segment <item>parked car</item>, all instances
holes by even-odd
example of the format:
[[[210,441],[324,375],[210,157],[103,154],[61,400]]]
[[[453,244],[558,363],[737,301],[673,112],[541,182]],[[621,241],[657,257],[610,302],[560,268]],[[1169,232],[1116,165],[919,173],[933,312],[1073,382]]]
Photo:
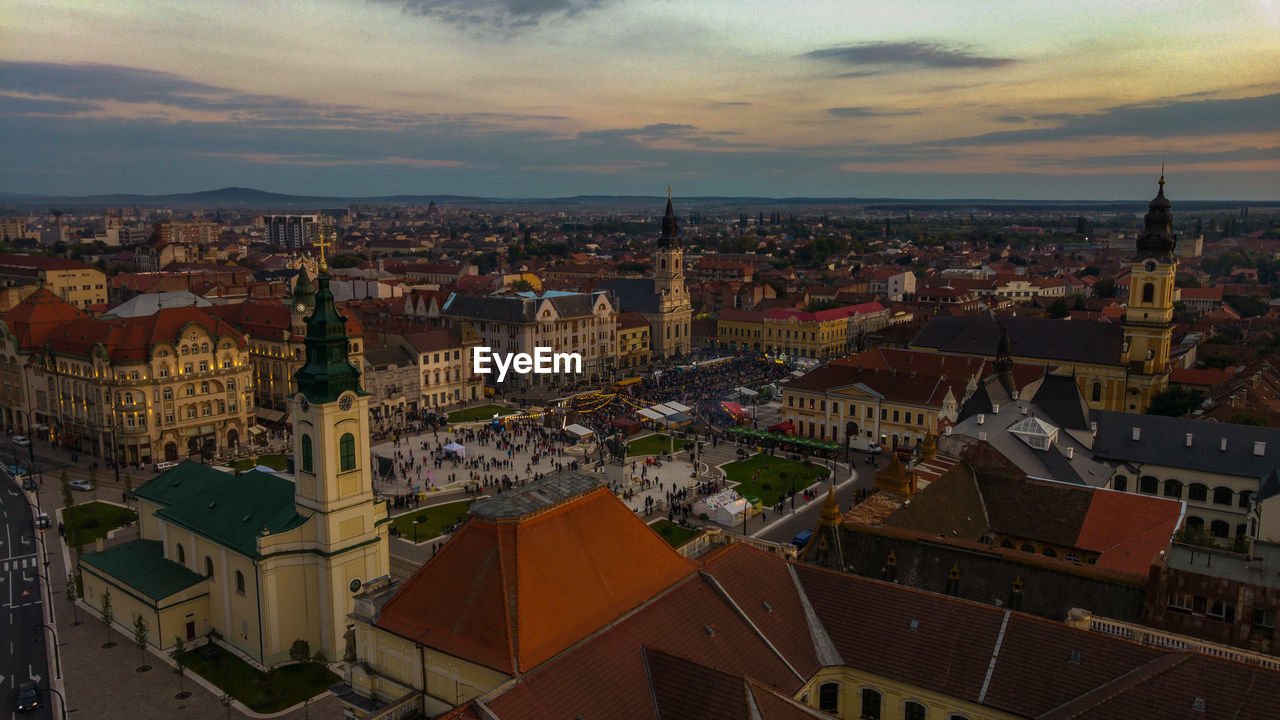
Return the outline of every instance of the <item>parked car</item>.
[[[24,490],[36,491],[37,487],[35,481],[28,475],[23,477],[22,482],[22,486]]]
[[[26,436],[20,435],[16,435],[11,438],[12,444],[18,446],[25,447],[30,445],[30,440]]]
[[[69,487],[76,490],[85,491],[89,491],[93,490],[93,486],[88,480],[74,480],[69,482]]]
[[[18,713],[37,709],[40,704],[35,681],[28,681],[19,685],[16,698],[15,709]]]
[[[36,518],[36,525],[37,529],[46,529],[50,528],[50,520],[47,513],[40,513]]]
[[[802,551],[814,533],[812,529],[806,529],[795,536],[792,540],[792,544]]]
[[[154,471],[158,473],[164,472],[177,466],[178,462],[168,461],[162,461],[154,464]]]

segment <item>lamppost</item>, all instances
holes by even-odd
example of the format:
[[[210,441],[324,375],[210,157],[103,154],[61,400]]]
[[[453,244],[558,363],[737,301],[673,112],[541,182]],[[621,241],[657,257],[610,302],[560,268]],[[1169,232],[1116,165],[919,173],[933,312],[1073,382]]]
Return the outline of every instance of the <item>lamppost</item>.
[[[67,718],[67,710],[65,697],[60,692],[50,686],[49,688],[43,688],[52,694],[56,694],[60,700],[61,710],[61,715],[64,720]]]
[[[60,678],[61,676],[60,665],[60,654],[58,646],[56,631],[48,624],[40,623],[38,626],[48,629],[51,634],[55,658],[55,677]]]
[[[415,517],[413,522],[414,532],[414,538],[415,546],[418,542],[418,533],[419,525],[422,519],[422,515],[418,515],[420,516]]]

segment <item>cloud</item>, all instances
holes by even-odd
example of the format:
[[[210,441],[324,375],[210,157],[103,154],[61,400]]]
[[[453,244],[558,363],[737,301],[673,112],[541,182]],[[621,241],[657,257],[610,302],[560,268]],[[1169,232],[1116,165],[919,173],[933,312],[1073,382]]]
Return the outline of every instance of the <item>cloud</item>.
[[[916,42],[875,42],[831,47],[808,52],[798,56],[804,59],[814,60],[867,69],[846,72],[838,77],[858,77],[882,73],[897,69],[920,68],[950,69],[965,68],[978,68],[987,69],[1003,67],[1016,62],[1013,58],[992,57],[974,54],[963,48],[950,48],[934,43]]]
[[[208,157],[235,159],[257,164],[293,165],[315,167],[331,167],[361,165],[395,165],[424,168],[429,167],[460,167],[467,164],[462,161],[395,156],[360,158],[344,158],[332,155],[299,154],[291,155],[276,153],[218,153],[196,153]]]
[[[376,0],[379,2],[401,6],[405,13],[432,18],[467,30],[492,29],[509,31],[535,27],[549,20],[560,20],[573,17],[581,13],[602,7],[613,0]]]
[[[998,122],[1015,124],[1019,123],[1023,123],[1027,121],[1027,117],[1016,115],[1000,115],[993,118]]]
[[[1073,140],[1094,137],[1134,137],[1159,138],[1275,132],[1276,118],[1280,116],[1280,93],[1253,97],[1186,101],[1168,99],[1149,103],[1121,105],[1086,114],[1055,113],[1033,116],[1032,120],[1055,123],[1055,127],[1001,131],[931,142],[926,144],[950,146],[981,146],[1031,142]]]
[[[843,118],[885,117],[919,115],[921,110],[895,110],[865,106],[855,106],[851,107],[839,107],[829,108],[826,113]]]
[[[86,101],[12,95],[0,95],[0,117],[15,115],[74,115],[79,113],[96,111],[100,108],[99,104]]]

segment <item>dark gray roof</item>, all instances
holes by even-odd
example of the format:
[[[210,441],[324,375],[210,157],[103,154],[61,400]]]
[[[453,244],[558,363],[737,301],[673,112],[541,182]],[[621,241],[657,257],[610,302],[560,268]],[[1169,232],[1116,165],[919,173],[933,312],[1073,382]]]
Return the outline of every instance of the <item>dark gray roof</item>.
[[[454,294],[445,303],[441,313],[447,316],[512,323],[533,323],[536,319],[537,309],[542,302],[549,301],[561,317],[580,317],[592,315],[595,300],[591,294],[575,293],[542,298],[485,296]]]
[[[1280,494],[1280,470],[1273,470],[1264,477],[1259,487],[1258,500],[1265,500]]]
[[[1120,365],[1123,327],[1118,323],[1014,317],[1001,320],[1007,324],[1012,356],[1066,362]],[[909,343],[912,347],[936,349],[943,352],[994,357],[1000,336],[1000,325],[990,319],[943,316],[931,318],[925,328]]]
[[[514,519],[543,511],[602,486],[608,480],[602,475],[571,471],[553,473],[526,485],[474,503],[470,509],[471,515],[487,520]]]
[[[1090,411],[1074,376],[1047,374],[1031,400],[1041,413],[1050,419],[1061,428],[1080,430],[1089,430]]]
[[[399,365],[399,366],[416,364],[416,358],[401,346],[371,349],[366,347],[364,355],[365,362],[369,365],[376,367],[391,365]]]
[[[986,414],[991,413],[996,405],[1006,405],[1012,402],[1012,396],[1005,379],[996,373],[984,378],[980,381],[976,390],[964,403],[959,413],[957,420],[962,421],[979,414]]]
[[[655,283],[653,279],[643,278],[616,278],[601,282],[596,289],[612,291],[618,299],[621,312],[636,312],[648,314],[653,314],[659,311],[659,296],[655,290]]]
[[[1096,414],[1098,425],[1093,451],[1096,459],[1181,468],[1247,478],[1260,479],[1280,466],[1280,429],[1154,415],[1101,411]],[[1255,441],[1264,443],[1263,454],[1255,455]],[[1132,437],[1134,427],[1139,428],[1139,438],[1136,442]],[[1192,434],[1192,446],[1186,447],[1186,434]],[[1225,452],[1220,449],[1223,437],[1227,443]]]

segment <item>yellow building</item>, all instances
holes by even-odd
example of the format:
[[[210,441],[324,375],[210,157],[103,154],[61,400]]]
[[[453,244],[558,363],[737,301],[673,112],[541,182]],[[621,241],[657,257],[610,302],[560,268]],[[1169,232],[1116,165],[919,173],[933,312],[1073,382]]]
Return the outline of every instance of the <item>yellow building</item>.
[[[1161,176],[1157,196],[1149,203],[1149,210],[1144,219],[1144,230],[1137,240],[1137,254],[1131,266],[1129,299],[1124,320],[1124,341],[1121,352],[1121,361],[1129,368],[1124,403],[1128,410],[1142,412],[1148,407],[1153,397],[1167,388],[1171,367],[1169,361],[1171,346],[1174,303],[1176,299],[1175,280],[1177,261],[1174,251],[1176,239],[1172,232],[1172,217],[1169,200],[1163,194],[1165,179]]]
[[[794,309],[755,311],[725,310],[717,320],[717,341],[719,349],[763,352],[791,357],[824,358],[844,355],[856,350],[861,334],[881,328],[888,323],[889,312],[877,302],[811,312]]]
[[[105,273],[78,260],[51,257],[7,254],[0,256],[0,286],[9,286],[31,284],[41,284],[58,297],[81,309],[97,304],[106,304],[108,297]]]
[[[288,661],[291,644],[300,639],[331,660],[344,655],[348,617],[362,582],[388,574],[386,505],[373,499],[368,442],[368,395],[360,388],[358,370],[349,363],[343,320],[335,311],[326,273],[321,272],[315,312],[307,319],[306,362],[296,375],[298,391],[293,398],[293,430],[297,443],[295,479],[254,471],[233,476],[193,462],[183,463],[137,489],[141,538],[81,558],[85,601],[100,609],[109,591],[114,614],[121,624],[131,624],[138,615],[150,626],[151,641],[164,649],[178,639],[210,635],[260,663],[268,666]]]
[[[649,341],[650,327],[643,315],[635,312],[621,313],[617,316],[618,354],[617,366],[619,370],[647,365],[650,361],[650,345]]]

